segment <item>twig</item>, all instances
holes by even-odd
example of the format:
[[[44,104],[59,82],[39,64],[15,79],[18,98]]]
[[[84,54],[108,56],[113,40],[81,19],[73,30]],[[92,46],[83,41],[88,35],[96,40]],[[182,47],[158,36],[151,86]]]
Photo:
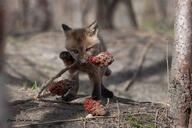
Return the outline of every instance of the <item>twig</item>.
[[[78,103],[74,102],[67,102],[55,100],[41,99],[47,97],[51,95],[51,93],[49,93],[47,94],[42,95],[38,98],[34,97],[26,99],[27,100],[19,100],[8,103],[8,105],[14,106],[17,105],[27,103],[25,102],[36,101],[42,102],[53,103],[63,104],[72,105],[80,105],[84,104],[79,102]]]
[[[87,120],[99,119],[112,118],[116,118],[116,116],[94,116],[96,117],[89,118],[85,119],[87,118],[80,118],[74,119],[64,120],[60,120],[50,121],[38,123],[25,124],[17,125],[13,125],[12,128],[18,128],[30,126],[44,125],[53,124],[58,124],[67,122],[70,123],[68,122],[73,122]]]
[[[154,42],[152,41],[150,42],[146,45],[144,50],[142,54],[142,56],[139,61],[138,68],[138,69],[131,79],[132,80],[130,80],[127,82],[126,82],[124,90],[125,91],[130,90],[128,89],[132,86],[136,79],[141,70],[142,70],[143,64],[145,60],[147,54],[150,48],[153,46]]]
[[[18,100],[11,102],[8,103],[8,105],[10,105],[14,106],[20,104],[24,104],[24,103],[33,101],[37,100],[37,101],[41,98],[43,98],[47,97],[51,95],[51,93],[49,93],[39,96],[39,99],[35,96],[36,97],[32,97],[24,100]]]
[[[166,52],[166,56],[167,70],[167,83],[169,87],[169,43],[167,42]]]
[[[42,87],[37,96],[37,98],[39,98],[41,94],[50,84],[51,83],[57,78],[59,77],[64,73],[74,66],[77,62],[74,62],[74,63],[67,67],[63,69],[53,77],[46,82],[46,83],[42,85]]]
[[[40,99],[37,100],[41,102],[55,103],[63,104],[72,105],[82,105],[83,103],[69,102],[60,101],[54,100]]]
[[[168,118],[168,109],[166,108],[165,107],[166,111],[166,118]]]
[[[87,122],[91,121],[89,122],[99,124],[99,122],[96,122],[92,120],[99,119],[107,119],[114,118],[120,120],[120,116],[124,116],[124,114],[127,118],[127,113],[121,113],[123,114],[117,114],[113,116],[97,116],[90,118],[79,118],[75,119],[61,120],[50,121],[44,122],[35,123],[31,123],[16,125],[14,125],[11,127],[16,128],[28,127],[43,125],[52,125],[64,123],[76,122],[80,121],[89,123]],[[147,115],[149,115],[147,114],[152,115],[148,113],[146,112],[144,112],[142,113],[130,113],[130,115],[134,116]],[[162,122],[157,121],[157,119],[153,121],[152,122],[158,126],[161,125],[164,127],[167,124],[163,124]],[[152,114],[156,114],[156,118],[157,116],[157,115],[161,113],[159,113],[161,108],[158,110],[158,114],[157,113],[157,111]],[[121,112],[119,111],[120,109],[118,109],[118,112],[119,113]],[[124,124],[124,122],[121,122],[121,124]],[[118,122],[120,126],[120,121]],[[119,108],[119,105],[117,104],[118,107]],[[160,117],[159,115],[158,118]],[[127,125],[127,122],[126,123]]]
[[[157,128],[157,123],[156,123],[158,118],[159,110],[158,108],[155,115],[155,127]]]
[[[111,99],[107,98],[107,102],[105,106],[107,109],[109,108],[109,104],[110,100]]]
[[[160,108],[159,111],[162,109],[162,111],[160,115],[159,114],[159,118],[160,120],[163,116],[163,112],[164,114],[166,112],[166,108]]]
[[[128,113],[130,116],[135,116],[148,115],[152,115],[150,113],[144,112],[140,113],[142,112],[138,113],[134,113],[126,112],[122,112],[124,113],[120,115],[126,115],[126,117]]]
[[[23,104],[27,102],[35,101],[40,102],[55,103],[59,104],[72,105],[81,105],[84,103],[81,101],[77,101],[69,102],[65,102],[60,100],[56,100],[42,99],[49,96],[51,96],[51,93],[46,93],[48,94],[41,95],[38,99],[35,95],[34,97],[23,100],[18,100],[11,102],[8,103],[8,105],[13,106],[20,105],[18,104]],[[83,96],[81,95],[79,96],[77,96],[77,98],[81,98]],[[86,94],[85,97],[86,99]]]
[[[86,128],[86,119],[83,123],[84,127],[85,128]]]
[[[116,103],[117,101],[117,108],[118,120],[118,128],[120,128],[120,112],[119,103],[117,99]]]

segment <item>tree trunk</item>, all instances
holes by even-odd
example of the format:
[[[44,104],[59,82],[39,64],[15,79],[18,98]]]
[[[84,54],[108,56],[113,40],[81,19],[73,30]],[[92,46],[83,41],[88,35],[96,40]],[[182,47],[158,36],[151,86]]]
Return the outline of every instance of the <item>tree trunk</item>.
[[[4,38],[4,27],[5,23],[4,25],[5,14],[4,3],[6,1],[0,0],[0,20],[1,18],[0,23],[0,72],[3,66],[4,60],[4,51],[5,47]]]
[[[165,0],[154,0],[153,2],[155,11],[156,19],[157,22],[160,22],[165,21],[166,17],[167,13],[166,15],[166,10],[167,2],[169,1]]]
[[[170,103],[171,105],[170,109],[170,113],[173,117],[176,128],[191,128],[192,126],[192,116],[191,112],[192,98],[192,82],[191,78],[192,66],[192,1],[190,0],[177,0],[176,14],[175,29],[175,41],[174,45],[175,49],[173,56],[173,59],[171,72],[169,89]]]
[[[94,7],[93,1],[87,0],[83,0],[82,4],[81,2],[82,12],[82,25],[84,26],[88,24],[87,20],[88,16],[88,15],[90,12],[93,7],[94,9],[93,5]],[[93,22],[92,20],[91,22]]]
[[[132,27],[137,29],[138,28],[138,24],[136,19],[135,12],[133,8],[132,1],[130,0],[124,0],[126,4],[127,7],[129,20]]]
[[[43,21],[45,21],[42,27],[42,31],[46,31],[49,30],[52,24],[52,16],[50,11],[49,6],[48,0],[39,0],[39,6],[44,14],[45,16],[45,20]]]
[[[22,24],[24,28],[28,28],[29,26],[29,19],[30,21],[29,16],[29,3],[30,5],[29,0],[22,0],[22,5],[23,19],[23,24]]]
[[[174,22],[175,18],[175,10],[176,12],[175,8],[176,0],[169,0],[168,2],[167,0],[166,13],[166,24],[167,22],[168,26],[172,26]]]
[[[119,0],[97,0],[97,19],[98,23],[102,26],[102,28],[108,29],[112,29],[114,28],[113,21],[113,17],[115,8]]]

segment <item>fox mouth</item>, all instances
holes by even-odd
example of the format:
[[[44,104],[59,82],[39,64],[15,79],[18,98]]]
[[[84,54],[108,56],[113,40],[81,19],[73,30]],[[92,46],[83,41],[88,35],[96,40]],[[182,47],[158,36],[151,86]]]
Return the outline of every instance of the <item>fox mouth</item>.
[[[69,51],[63,51],[61,55],[60,53],[60,58],[66,58],[72,60],[74,60],[81,64],[86,64],[87,63],[87,59],[82,58],[84,59],[80,59],[78,55],[75,55]]]
[[[79,59],[79,61],[82,65],[83,64],[87,63],[86,59]]]

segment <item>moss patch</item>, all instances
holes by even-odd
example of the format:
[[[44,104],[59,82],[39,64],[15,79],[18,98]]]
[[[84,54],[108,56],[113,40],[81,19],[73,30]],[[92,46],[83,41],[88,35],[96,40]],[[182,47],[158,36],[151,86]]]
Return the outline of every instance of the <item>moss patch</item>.
[[[128,115],[127,120],[131,127],[132,128],[156,128],[155,124],[153,122],[153,117],[149,115],[145,115],[144,119],[142,115],[142,118],[141,116],[137,116],[139,117],[129,114]]]

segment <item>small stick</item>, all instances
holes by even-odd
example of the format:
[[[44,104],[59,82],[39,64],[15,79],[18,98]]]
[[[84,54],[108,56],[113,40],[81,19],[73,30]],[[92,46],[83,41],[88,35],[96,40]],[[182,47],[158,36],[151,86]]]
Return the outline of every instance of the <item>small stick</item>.
[[[157,122],[159,111],[159,109],[157,109],[155,116],[155,127],[157,128]]]
[[[37,96],[37,98],[39,98],[41,94],[50,84],[51,83],[57,78],[59,77],[64,73],[74,66],[77,62],[74,62],[74,63],[67,67],[63,69],[53,77],[46,82],[46,83],[42,85],[42,87]]]
[[[120,128],[120,112],[119,103],[117,99],[116,103],[117,101],[117,108],[118,120],[118,128]]]
[[[83,123],[84,127],[85,128],[86,128],[86,119]]]
[[[42,95],[37,98],[35,95],[35,97],[33,97],[23,100],[18,100],[11,102],[8,103],[8,104],[13,106],[14,104],[14,106],[20,104],[24,104],[24,103],[36,100],[40,100],[38,98],[43,98],[47,97],[51,95],[51,93],[47,93],[47,94]]]
[[[8,103],[10,106],[14,106],[19,104],[23,104],[27,102],[34,101],[44,102],[51,103],[65,104],[70,105],[81,105],[84,103],[80,102],[67,102],[56,100],[55,100],[41,99],[47,97],[51,95],[51,93],[46,93],[48,94],[41,95],[38,99],[35,95],[34,97],[23,100],[17,100],[12,102],[8,102]]]
[[[83,103],[69,102],[60,101],[56,100],[53,100],[41,99],[36,100],[40,102],[54,103],[62,104],[71,105],[82,105]]]
[[[109,104],[110,100],[111,99],[107,98],[107,102],[105,106],[107,108],[109,108]]]
[[[145,60],[147,54],[150,48],[153,46],[154,42],[153,43],[152,41],[148,43],[145,47],[144,51],[143,51],[141,59],[139,60],[138,69],[131,79],[130,81],[126,82],[125,86],[124,91],[128,91],[131,86],[132,86],[136,79],[141,70],[142,70],[143,64]]]
[[[168,87],[170,82],[169,81],[169,71],[170,73],[169,68],[169,43],[167,42],[166,54],[166,58],[167,70],[167,83]]]
[[[100,119],[115,118],[117,117],[115,116],[94,116],[96,117],[88,118],[89,119],[83,118],[72,119],[64,120],[60,120],[50,121],[38,123],[25,124],[17,125],[13,125],[12,128],[18,128],[30,126],[44,125],[53,124],[58,124],[68,122],[73,122],[87,120]]]

